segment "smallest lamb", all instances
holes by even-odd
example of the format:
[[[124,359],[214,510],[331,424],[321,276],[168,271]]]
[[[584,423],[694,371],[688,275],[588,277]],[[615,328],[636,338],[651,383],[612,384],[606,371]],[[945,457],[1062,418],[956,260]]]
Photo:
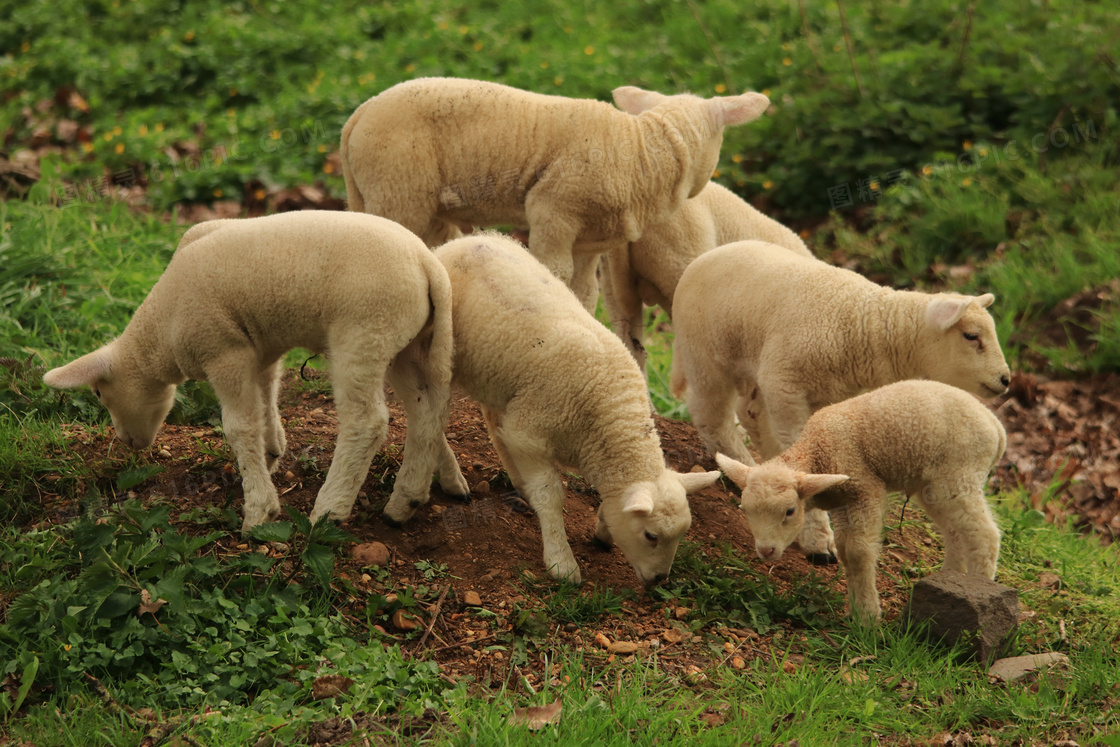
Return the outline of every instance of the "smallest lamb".
[[[1001,537],[983,494],[987,476],[1006,450],[1006,433],[997,418],[973,396],[954,387],[931,381],[902,381],[819,410],[807,422],[798,440],[779,456],[753,468],[718,453],[716,462],[742,490],[742,503],[760,558],[775,562],[801,530],[807,508],[818,508],[831,512],[839,555],[846,571],[853,616],[869,623],[881,617],[875,574],[888,492],[904,492],[922,507],[942,532],[945,549],[944,569],[994,578]]]

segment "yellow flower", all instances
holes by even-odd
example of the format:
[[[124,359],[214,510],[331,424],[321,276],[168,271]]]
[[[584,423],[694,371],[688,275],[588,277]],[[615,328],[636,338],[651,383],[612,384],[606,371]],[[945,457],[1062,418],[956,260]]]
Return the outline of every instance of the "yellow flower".
[[[213,196],[216,198],[221,198],[223,195],[223,190],[219,188],[213,190]]]
[[[317,146],[317,149],[319,153],[325,153],[327,149],[327,147],[325,144],[321,144]]]
[[[874,180],[870,182],[869,186],[872,191],[878,191],[880,186],[878,181]]]
[[[589,45],[584,48],[584,53],[589,56],[594,54],[594,47],[590,45]]]
[[[717,83],[714,88],[716,92],[722,94],[727,90],[725,84],[721,83]]]
[[[812,233],[807,229],[802,229],[799,234],[800,238],[804,239],[808,239]]]
[[[235,117],[236,113],[235,109],[231,108],[227,110],[227,116],[231,118]]]
[[[193,30],[185,33],[184,38],[185,42],[190,42],[194,40],[195,34]]]
[[[94,145],[90,142],[82,142],[82,148],[85,153],[91,153],[94,149]]]
[[[476,51],[480,51],[483,49],[484,45],[481,41],[476,41],[473,46],[474,50]]]
[[[30,49],[30,43],[25,41],[21,45],[21,52],[27,53]]]
[[[463,25],[458,28],[460,34],[463,35],[467,34],[469,30],[469,26]]]
[[[966,177],[962,180],[961,184],[962,186],[967,187],[971,185],[972,181],[971,177]]]
[[[264,200],[267,195],[266,190],[262,188],[258,188],[254,193],[254,198],[258,200]]]
[[[113,135],[111,132],[107,132],[103,135],[103,139],[106,141],[110,141],[113,139]]]
[[[449,27],[449,22],[445,20],[439,23],[439,29],[442,30],[447,30]]]
[[[761,91],[762,95],[763,95],[769,98],[770,94],[770,89],[766,88]]]
[[[147,135],[148,131],[148,127],[145,125],[141,125],[138,129],[139,136],[143,137]]]
[[[270,133],[270,138],[274,140],[279,140],[281,137],[281,132],[278,130],[272,130]]]
[[[162,132],[164,129],[164,124],[161,122],[155,125],[155,130],[158,134],[158,132]]]
[[[72,645],[70,644],[65,644],[64,646],[64,650],[66,651],[70,651],[72,649]]]
[[[787,51],[791,48],[791,44],[787,42],[781,44],[781,46],[782,50]]]
[[[763,183],[763,188],[768,190],[772,188],[773,184],[772,181],[768,180]]]
[[[737,179],[736,181],[736,185],[741,187],[746,185],[746,181],[743,179]]]
[[[362,49],[357,49],[353,54],[354,59],[360,60],[364,60],[366,56],[366,51]],[[321,79],[321,73],[320,76]]]
[[[553,81],[556,86],[558,86],[562,85],[563,81],[563,77],[561,76],[556,76]]]
[[[792,64],[792,59],[788,57],[784,58],[783,57],[782,64],[785,66],[791,66]]]
[[[334,167],[332,163],[328,162],[323,165],[323,172],[329,174],[334,173]]]
[[[114,149],[115,153],[120,154],[124,153],[125,147],[123,143],[117,143]]]
[[[963,142],[962,146],[964,150],[971,150],[972,146],[971,142],[967,140]]]
[[[416,65],[412,63],[408,63],[410,64],[406,65],[405,71],[409,73],[413,73],[416,69]]]
[[[983,157],[987,156],[988,152],[989,151],[985,148],[979,148],[978,150],[979,154]]]
[[[928,176],[928,175],[932,174],[933,170],[933,167],[929,165],[925,165],[922,169],[923,174]]]
[[[742,156],[740,153],[736,153],[732,155],[731,160],[735,163],[741,163],[742,161]]]
[[[215,166],[220,166],[223,162],[222,156],[220,154],[215,157],[215,161],[214,162]]]
[[[719,178],[721,172],[717,169],[713,171],[711,178]]]
[[[547,61],[542,61],[539,66],[543,69],[547,69],[549,66],[549,62]]]
[[[833,50],[837,52],[841,51],[842,47],[843,46],[839,43],[835,43],[837,44],[834,44]]]

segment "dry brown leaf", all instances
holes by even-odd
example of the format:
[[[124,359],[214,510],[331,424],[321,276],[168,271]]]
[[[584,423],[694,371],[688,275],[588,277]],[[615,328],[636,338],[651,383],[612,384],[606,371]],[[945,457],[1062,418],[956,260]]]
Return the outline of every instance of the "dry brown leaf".
[[[154,615],[160,610],[162,606],[168,603],[166,600],[158,599],[153,601],[149,592],[147,589],[141,589],[141,601],[137,614],[140,615],[147,613]]]
[[[522,725],[526,726],[529,730],[536,731],[550,724],[558,723],[562,713],[562,701],[558,699],[552,703],[544,706],[536,706],[524,708],[515,708],[508,720],[509,725],[513,726]]]
[[[334,674],[320,676],[313,681],[312,700],[320,700],[335,697],[346,694],[355,682],[350,678],[340,675]]]

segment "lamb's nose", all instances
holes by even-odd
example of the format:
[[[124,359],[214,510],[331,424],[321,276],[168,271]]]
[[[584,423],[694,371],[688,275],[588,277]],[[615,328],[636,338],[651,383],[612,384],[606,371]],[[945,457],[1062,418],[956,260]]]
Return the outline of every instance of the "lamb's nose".
[[[666,579],[668,574],[663,573],[659,573],[654,575],[646,584],[646,588],[651,588],[659,584]]]
[[[773,556],[775,549],[772,547],[760,547],[758,551],[760,555],[764,558],[769,558]]]
[[[1009,386],[1010,382],[1010,377],[1007,375],[1003,375],[1000,379],[1001,382],[1004,386],[1005,387]]]

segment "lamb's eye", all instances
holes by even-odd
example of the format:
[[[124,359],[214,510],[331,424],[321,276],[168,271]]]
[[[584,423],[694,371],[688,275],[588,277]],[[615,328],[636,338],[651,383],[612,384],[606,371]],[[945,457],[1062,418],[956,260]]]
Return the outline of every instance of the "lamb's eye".
[[[92,388],[91,386],[92,392],[100,401],[101,397],[101,394],[99,388],[95,386],[93,386]]]
[[[793,516],[795,512],[795,508],[790,508],[786,511],[785,515],[787,518]]]
[[[658,540],[658,535],[645,530],[644,535],[646,539],[655,544]]]
[[[962,334],[965,340],[972,341],[976,341],[979,339],[979,335],[975,333],[970,333],[966,332]]]

